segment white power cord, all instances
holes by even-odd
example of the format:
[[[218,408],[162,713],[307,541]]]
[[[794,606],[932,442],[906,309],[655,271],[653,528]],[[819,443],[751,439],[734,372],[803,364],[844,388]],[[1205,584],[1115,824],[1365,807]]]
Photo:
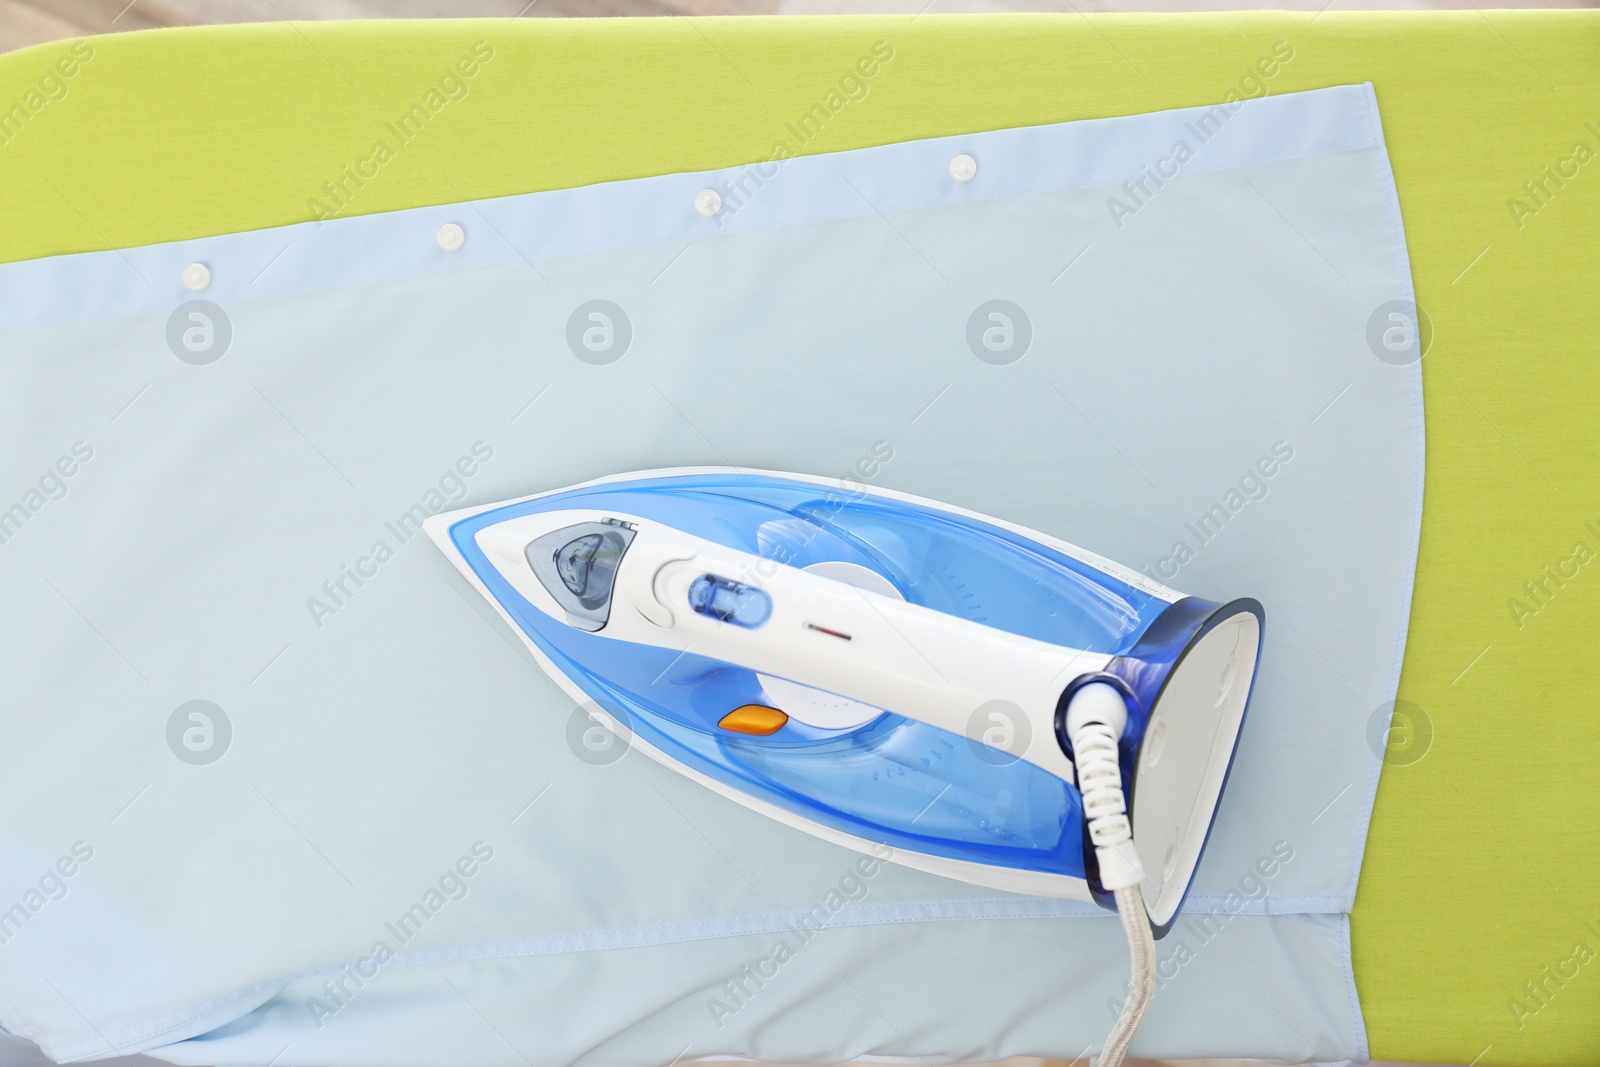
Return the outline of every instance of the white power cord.
[[[1121,693],[1109,684],[1092,681],[1074,693],[1067,709],[1066,725],[1091,840],[1095,847],[1101,884],[1112,891],[1130,948],[1131,974],[1127,999],[1102,1048],[1096,1067],[1120,1067],[1155,989],[1155,950],[1140,887],[1145,875],[1132,841],[1132,833],[1121,783],[1118,744],[1126,724],[1127,710]]]

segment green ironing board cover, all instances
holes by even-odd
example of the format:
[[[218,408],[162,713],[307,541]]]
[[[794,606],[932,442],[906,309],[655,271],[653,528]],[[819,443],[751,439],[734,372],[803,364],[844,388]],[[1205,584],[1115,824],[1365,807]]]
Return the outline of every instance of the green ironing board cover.
[[[1395,737],[1378,796],[1352,926],[1359,996],[1374,1057],[1487,1064],[1595,1064],[1600,1053],[1600,649],[1600,214],[1600,12],[1346,13],[1186,14],[301,23],[154,31],[47,44],[0,56],[0,261],[130,246],[295,223],[326,213],[367,213],[749,162],[788,151],[830,152],[910,139],[1215,103],[1231,92],[1249,96],[1368,81],[1375,85],[1398,184],[1418,299],[1433,324],[1424,370],[1428,442],[1425,520],[1400,699],[1411,732]],[[410,140],[374,169],[369,148],[390,121],[412,109],[480,38],[493,38],[496,56]],[[873,42],[892,39],[896,59],[821,124],[797,127]],[[357,162],[370,176],[358,184],[344,176]]]

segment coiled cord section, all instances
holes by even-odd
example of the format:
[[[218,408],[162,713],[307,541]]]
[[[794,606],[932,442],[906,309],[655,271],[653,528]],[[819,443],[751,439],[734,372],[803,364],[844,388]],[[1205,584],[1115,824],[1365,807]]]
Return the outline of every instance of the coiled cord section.
[[[1071,734],[1078,784],[1092,842],[1097,850],[1130,843],[1132,835],[1122,788],[1119,755],[1120,732],[1107,723],[1090,719]]]
[[[1065,721],[1090,838],[1095,847],[1101,884],[1112,891],[1130,950],[1130,980],[1127,998],[1097,1060],[1097,1067],[1119,1067],[1152,998],[1155,986],[1155,949],[1140,886],[1145,874],[1134,847],[1122,784],[1118,745],[1127,721],[1127,709],[1120,692],[1108,683],[1090,682],[1072,695]]]

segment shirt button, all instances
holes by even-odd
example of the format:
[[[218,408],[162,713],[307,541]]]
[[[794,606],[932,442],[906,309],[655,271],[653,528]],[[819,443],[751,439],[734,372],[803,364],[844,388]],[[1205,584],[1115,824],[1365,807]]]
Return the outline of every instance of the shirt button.
[[[463,228],[456,223],[450,222],[440,226],[435,237],[440,249],[453,252],[463,247],[465,240],[465,234]]]
[[[713,189],[703,189],[694,197],[694,208],[699,215],[708,218],[716,216],[720,211],[723,201],[719,193]]]

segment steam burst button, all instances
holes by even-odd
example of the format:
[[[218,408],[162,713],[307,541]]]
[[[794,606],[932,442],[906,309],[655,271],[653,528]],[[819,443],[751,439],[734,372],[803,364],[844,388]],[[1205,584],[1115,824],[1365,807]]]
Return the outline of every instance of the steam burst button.
[[[688,591],[689,606],[697,613],[724,622],[728,622],[746,629],[755,629],[764,624],[771,615],[772,605],[770,596],[762,589],[713,574],[704,574],[694,580]]]

